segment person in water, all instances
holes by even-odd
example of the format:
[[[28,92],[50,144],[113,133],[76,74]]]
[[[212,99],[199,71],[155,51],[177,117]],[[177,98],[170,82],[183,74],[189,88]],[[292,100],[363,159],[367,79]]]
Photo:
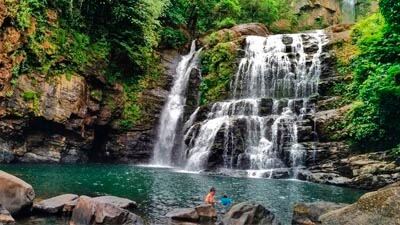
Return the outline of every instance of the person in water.
[[[232,203],[231,199],[226,195],[228,194],[224,194],[222,198],[221,197],[220,202],[223,206],[227,207],[231,207],[230,206]]]
[[[205,199],[205,203],[208,204],[214,205],[216,202],[214,198],[216,191],[214,187],[211,187],[210,190]]]

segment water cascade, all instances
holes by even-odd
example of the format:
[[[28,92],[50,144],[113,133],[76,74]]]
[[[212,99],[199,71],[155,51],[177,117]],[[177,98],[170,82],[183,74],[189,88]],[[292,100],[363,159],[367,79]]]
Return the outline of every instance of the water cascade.
[[[248,170],[250,176],[272,176],[273,171],[285,169],[295,176],[295,169],[303,165],[306,150],[301,142],[307,141],[311,142],[315,141],[315,128],[312,115],[315,111],[315,101],[309,97],[317,93],[319,78],[321,71],[321,62],[320,58],[323,46],[326,42],[326,37],[322,31],[314,31],[309,33],[280,35],[272,35],[267,37],[251,36],[246,37],[245,55],[240,61],[237,72],[232,78],[230,88],[231,96],[229,100],[214,103],[208,106],[209,110],[205,120],[194,122],[185,135],[186,151],[186,160],[185,169],[194,171],[223,168]]]
[[[183,114],[184,108],[186,101],[186,92],[191,71],[197,66],[198,60],[198,56],[201,50],[196,51],[195,41],[193,40],[190,51],[187,55],[183,56],[177,67],[172,89],[169,94],[168,99],[163,108],[158,129],[158,137],[153,151],[154,153],[152,161],[152,164],[162,166],[171,166],[172,162],[172,149],[174,148],[176,141],[177,127],[178,127]]]
[[[355,0],[343,0],[342,5],[342,23],[354,23],[356,20],[355,4]]]

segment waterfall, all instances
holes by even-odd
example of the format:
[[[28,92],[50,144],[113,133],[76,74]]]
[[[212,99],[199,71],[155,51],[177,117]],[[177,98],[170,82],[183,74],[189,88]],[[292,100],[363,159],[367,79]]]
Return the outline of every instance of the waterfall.
[[[323,46],[326,42],[326,37],[322,31],[314,31],[309,33],[277,35],[272,35],[267,37],[249,36],[246,39],[245,55],[240,61],[237,72],[232,78],[230,87],[231,99],[213,103],[205,120],[194,124],[190,127],[185,135],[186,151],[186,170],[197,171],[212,168],[217,164],[229,169],[247,169],[251,175],[260,176],[259,171],[269,171],[282,168],[297,168],[303,165],[306,151],[299,138],[299,129],[309,128],[311,132],[314,127],[314,122],[310,117],[315,111],[314,102],[308,98],[317,93],[319,78],[321,71],[321,62],[320,58]]]
[[[162,110],[159,127],[158,128],[158,134],[157,141],[153,149],[154,155],[153,154],[152,164],[162,166],[171,166],[172,162],[172,149],[175,147],[177,130],[183,113],[186,100],[186,92],[191,71],[197,66],[198,56],[201,50],[196,51],[195,41],[192,41],[190,52],[187,55],[183,56],[176,69],[176,75],[174,79],[173,86],[168,96],[168,99]]]
[[[342,23],[354,23],[356,20],[355,3],[356,0],[343,0],[342,5]]]

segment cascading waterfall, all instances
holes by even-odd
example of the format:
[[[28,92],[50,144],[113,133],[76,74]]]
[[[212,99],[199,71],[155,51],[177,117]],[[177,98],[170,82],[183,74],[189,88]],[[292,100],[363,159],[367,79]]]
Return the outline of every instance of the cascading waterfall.
[[[183,56],[176,69],[176,76],[174,80],[173,86],[169,94],[168,99],[162,111],[158,133],[157,141],[153,150],[154,154],[152,160],[152,164],[162,166],[171,166],[172,162],[172,149],[174,148],[176,141],[177,128],[182,117],[186,100],[186,93],[191,70],[197,67],[198,56],[201,50],[196,51],[195,41],[192,41],[190,52],[187,55]]]
[[[321,66],[320,58],[326,38],[322,30],[308,33],[280,35],[272,35],[267,37],[251,36],[246,37],[245,55],[241,60],[237,72],[231,82],[231,100],[213,103],[206,120],[193,124],[188,130],[185,136],[187,146],[186,151],[186,170],[197,171],[209,168],[219,164],[228,169],[245,169],[250,171],[250,175],[259,175],[278,168],[297,168],[303,164],[305,148],[299,141],[299,126],[311,127],[312,134],[313,122],[309,115],[315,112],[314,102],[308,98],[317,92]],[[217,156],[222,155],[222,160]]]
[[[355,0],[343,0],[342,5],[342,23],[354,23],[356,20],[355,4]]]

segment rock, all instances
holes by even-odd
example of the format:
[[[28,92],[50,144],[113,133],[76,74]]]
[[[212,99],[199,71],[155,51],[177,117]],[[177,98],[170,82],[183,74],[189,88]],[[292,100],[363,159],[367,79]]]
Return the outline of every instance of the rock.
[[[0,203],[0,224],[4,225],[15,224],[15,220],[14,219],[11,215],[7,209],[5,209]]]
[[[137,203],[131,200],[130,199],[113,196],[99,196],[101,197],[96,197],[91,199],[97,202],[108,203],[113,204],[120,208],[127,209],[135,208],[137,207]]]
[[[26,209],[30,209],[33,200],[35,196],[35,193],[31,185],[20,179],[10,174],[0,171],[0,204],[9,211],[12,215],[22,212]]]
[[[215,208],[211,205],[205,204],[201,204],[203,205],[196,206],[195,209],[196,210],[199,217],[204,220],[210,219],[211,220],[217,218],[217,212]]]
[[[54,214],[62,212],[66,204],[70,203],[70,202],[75,200],[80,196],[73,194],[64,194],[55,197],[40,201],[39,203],[35,204],[34,203],[33,209],[37,211],[52,214]]]
[[[280,224],[275,217],[273,213],[261,205],[253,202],[244,202],[235,205],[226,213],[220,225],[278,225]]]
[[[117,224],[122,225],[140,225],[144,224],[142,218],[135,214],[128,211],[129,210],[122,209],[110,203],[98,202],[86,196],[81,196],[78,201],[77,205],[73,211],[71,220],[69,225],[94,225],[96,224],[113,225]]]
[[[266,25],[264,25],[260,23],[249,23],[245,24],[240,24],[235,26],[229,29],[237,33],[238,33],[243,36],[244,35],[251,35],[266,36],[269,34],[271,34],[265,26]]]
[[[174,210],[166,214],[166,217],[176,220],[188,222],[197,222],[200,218],[195,208],[177,208],[179,209],[174,209]]]
[[[346,207],[326,213],[319,218],[322,225],[365,225],[396,225],[400,224],[400,187],[393,187],[365,194],[355,203]]]
[[[295,12],[298,16],[298,28],[301,29],[307,28],[308,29],[325,27],[330,25],[339,23],[341,17],[340,6],[340,2],[337,0],[322,0],[312,1],[304,0],[300,0],[295,2]]]
[[[318,224],[318,217],[330,211],[336,210],[344,207],[348,205],[349,204],[342,204],[327,202],[325,202],[321,201],[323,202],[303,203],[298,203],[294,205],[293,210],[292,225],[311,225]]]

